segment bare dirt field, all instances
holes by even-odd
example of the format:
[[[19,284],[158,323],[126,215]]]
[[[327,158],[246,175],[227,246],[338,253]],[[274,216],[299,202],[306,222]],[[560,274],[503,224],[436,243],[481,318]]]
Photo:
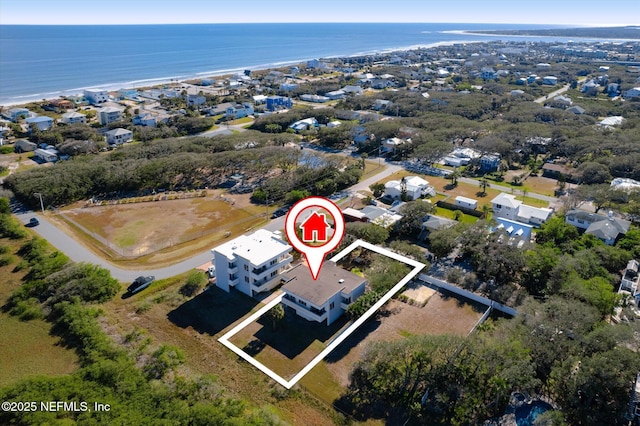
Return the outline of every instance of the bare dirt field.
[[[361,357],[362,352],[369,343],[377,341],[393,341],[412,335],[431,334],[435,335],[446,334],[451,334],[464,336],[468,334],[483,314],[481,309],[455,298],[436,293],[429,300],[426,305],[422,307],[408,304],[394,299],[390,300],[377,317],[369,320],[348,338],[325,360],[326,368],[334,377],[341,386],[347,386],[349,382],[348,376],[354,365]]]
[[[64,218],[72,224],[89,233],[98,243],[108,247],[117,256],[125,258],[135,258],[199,239],[206,239],[208,245],[218,240],[244,233],[264,221],[266,211],[261,207],[252,205],[249,200],[250,194],[227,196],[218,191],[209,191],[206,197],[149,202],[144,202],[83,208],[84,204],[77,203],[62,211]],[[86,235],[78,234],[85,239]]]

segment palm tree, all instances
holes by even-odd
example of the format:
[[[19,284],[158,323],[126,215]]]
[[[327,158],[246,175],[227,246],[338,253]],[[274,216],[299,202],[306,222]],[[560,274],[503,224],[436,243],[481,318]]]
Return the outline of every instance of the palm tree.
[[[487,187],[490,187],[490,185],[488,181],[485,177],[482,177],[479,182],[479,184],[482,189],[481,195],[484,196],[486,195],[486,191]]]
[[[488,217],[489,211],[490,213],[490,208],[489,204],[485,203],[482,207],[482,217],[483,219],[487,219]]]
[[[461,173],[456,169],[448,176],[452,181],[452,186],[456,187],[458,183],[458,179],[461,177]]]
[[[285,314],[284,310],[281,304],[278,304],[268,311],[266,315],[272,322],[272,327],[273,331],[276,331],[277,325],[277,323],[281,321],[284,318]]]

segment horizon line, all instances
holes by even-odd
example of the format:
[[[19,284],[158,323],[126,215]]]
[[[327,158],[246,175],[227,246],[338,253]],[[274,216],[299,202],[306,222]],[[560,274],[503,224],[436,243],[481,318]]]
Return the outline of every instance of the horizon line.
[[[341,21],[337,22],[333,21],[306,21],[298,22],[276,21],[264,22],[248,21],[246,22],[169,22],[147,23],[65,23],[61,24],[39,23],[18,23],[14,24],[0,23],[0,27],[7,26],[142,26],[165,25],[226,25],[249,24],[287,24],[291,25],[300,24],[433,24],[462,25],[466,24],[495,25],[529,25],[570,28],[616,28],[637,27],[637,25],[629,24],[541,24],[506,22],[439,22],[417,21],[413,22],[405,21]]]

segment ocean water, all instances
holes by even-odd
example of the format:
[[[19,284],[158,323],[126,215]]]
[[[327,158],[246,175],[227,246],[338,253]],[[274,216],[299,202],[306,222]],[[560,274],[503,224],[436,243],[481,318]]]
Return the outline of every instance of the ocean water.
[[[244,69],[258,69],[298,62],[313,58],[347,56],[433,45],[438,43],[501,40],[524,40],[521,37],[490,36],[450,33],[450,31],[473,30],[547,28],[539,25],[461,24],[341,24],[216,24],[170,25],[84,26],[0,26],[0,104],[12,104],[78,93],[89,87],[110,89],[141,87],[173,80],[216,75]],[[531,41],[565,41],[560,38],[546,37],[535,38],[527,37]]]

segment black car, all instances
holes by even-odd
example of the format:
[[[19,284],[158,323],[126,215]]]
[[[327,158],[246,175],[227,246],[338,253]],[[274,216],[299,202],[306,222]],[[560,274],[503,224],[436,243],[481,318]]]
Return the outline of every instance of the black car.
[[[133,294],[146,288],[155,280],[154,276],[141,276],[136,278],[133,282],[127,289],[128,293]]]
[[[284,206],[274,211],[271,217],[273,219],[283,216],[291,209],[291,206]]]
[[[32,227],[38,226],[39,225],[39,221],[36,217],[32,217],[29,221],[27,225],[27,226]]]

